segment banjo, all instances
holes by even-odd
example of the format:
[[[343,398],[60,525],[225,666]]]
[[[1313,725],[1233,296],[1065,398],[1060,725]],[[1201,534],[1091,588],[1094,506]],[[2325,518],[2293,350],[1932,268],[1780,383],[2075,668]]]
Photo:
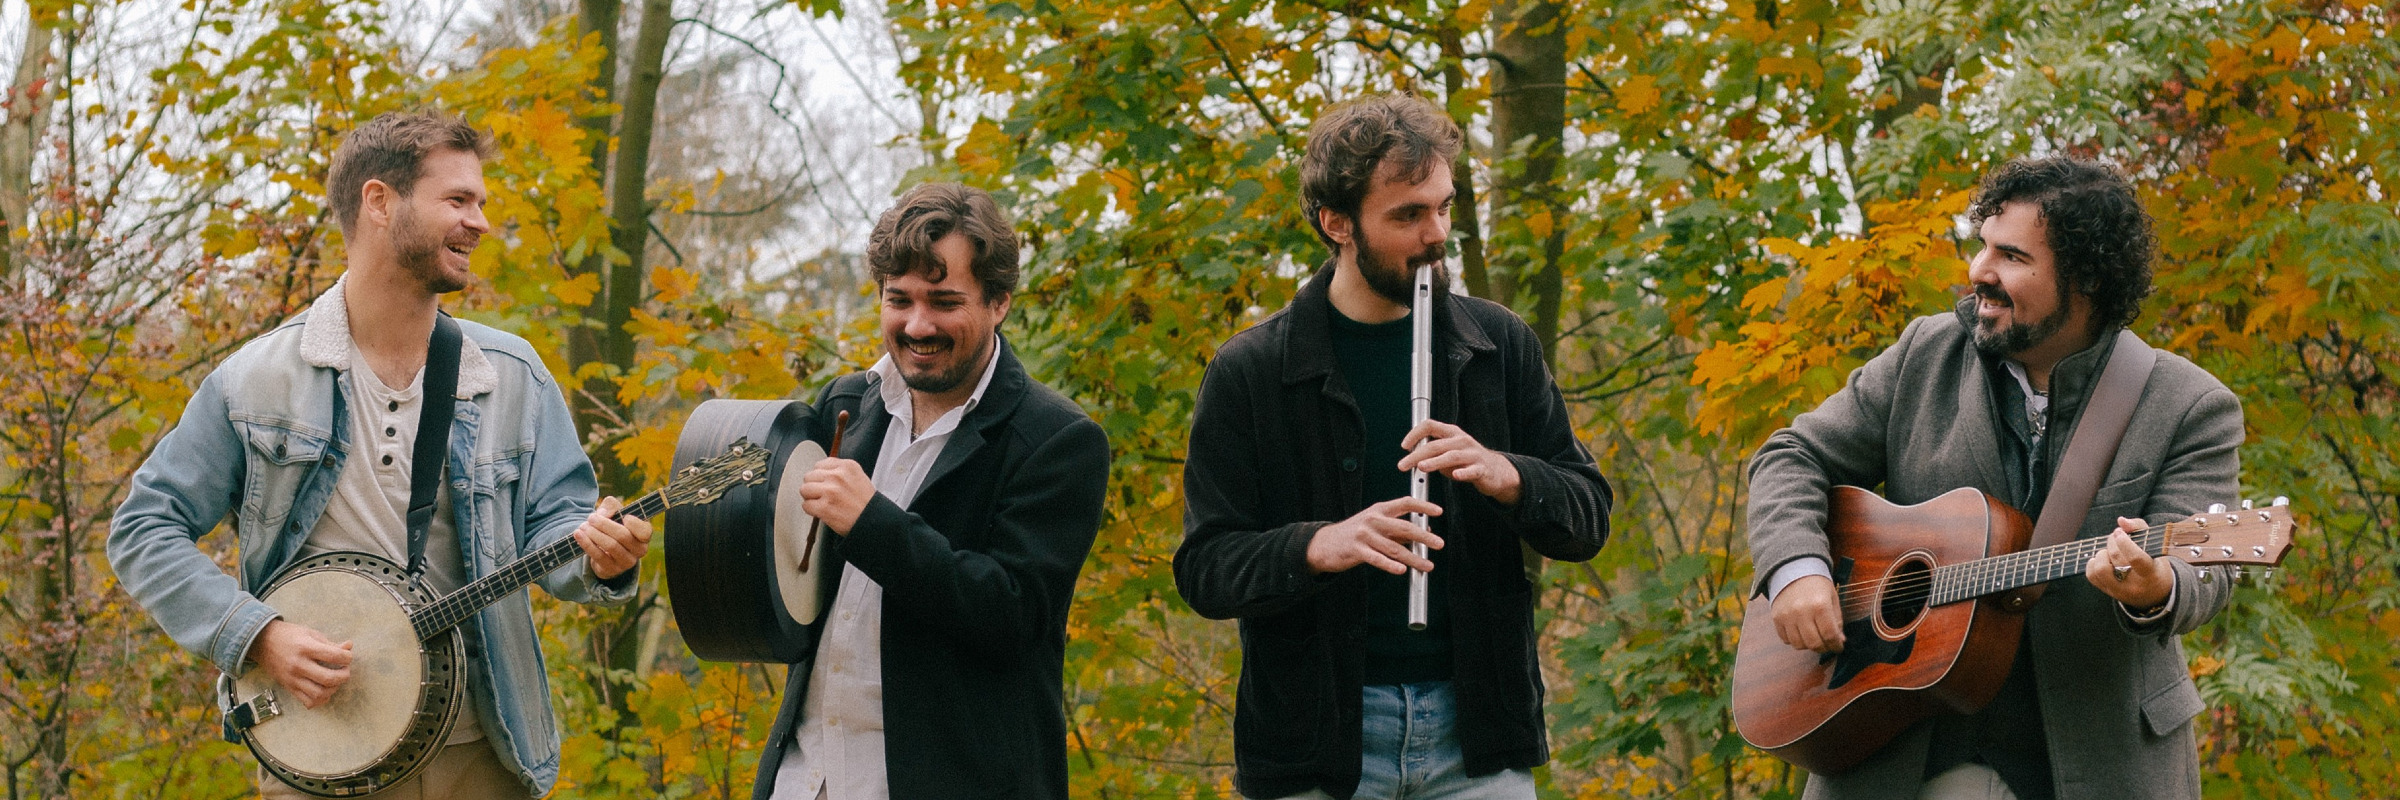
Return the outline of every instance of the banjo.
[[[313,709],[281,698],[281,687],[258,666],[220,681],[227,722],[270,773],[299,790],[322,798],[363,795],[410,779],[432,761],[464,708],[463,639],[457,623],[584,554],[572,536],[561,538],[445,596],[436,597],[399,563],[360,551],[325,553],[297,562],[273,579],[262,596],[288,621],[320,631],[328,640],[353,642],[352,676],[326,703]],[[726,491],[766,480],[769,452],[740,438],[715,455],[679,468],[667,486],[631,502],[617,514],[655,519],[667,509],[714,503]]]

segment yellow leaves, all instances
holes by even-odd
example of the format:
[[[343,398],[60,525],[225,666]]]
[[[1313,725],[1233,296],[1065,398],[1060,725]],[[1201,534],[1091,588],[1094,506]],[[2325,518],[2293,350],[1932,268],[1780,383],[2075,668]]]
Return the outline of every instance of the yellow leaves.
[[[681,426],[679,424],[644,426],[614,444],[614,453],[619,462],[635,466],[645,477],[645,482],[654,482],[671,472],[677,437]]]
[[[1759,59],[1758,72],[1762,75],[1791,75],[1815,82],[1823,81],[1824,75],[1822,65],[1813,59],[1778,57],[1768,57]]]
[[[1102,174],[1104,179],[1112,188],[1115,201],[1119,210],[1130,213],[1136,209],[1135,200],[1139,187],[1135,177],[1131,172],[1121,169],[1105,170]]]
[[[1008,155],[1010,143],[997,124],[988,119],[979,119],[970,129],[967,136],[957,149],[954,158],[960,166],[969,172],[986,175],[996,175],[1005,172],[1007,165],[1004,160]]]
[[[1816,245],[1781,237],[1762,238],[1759,245],[1771,258],[1789,265],[1784,274],[1763,279],[1743,292],[1739,307],[1752,317],[1731,338],[1717,341],[1695,357],[1689,383],[1702,388],[1702,404],[1695,420],[1697,430],[1726,430],[1737,443],[1759,437],[1838,387],[1837,378],[1889,344],[1911,318],[1944,310],[1948,300],[1947,286],[1960,280],[1964,269],[1947,234],[1969,199],[1963,191],[1870,204],[1862,209],[1870,224],[1864,236],[1844,235]]]
[[[1641,115],[1660,105],[1661,93],[1656,86],[1656,78],[1649,75],[1636,75],[1619,83],[1614,90],[1618,110],[1629,115]]]
[[[650,268],[649,283],[656,291],[656,302],[674,304],[687,295],[697,290],[700,279],[698,274],[692,271],[676,267],[662,265]]]
[[[2302,331],[2313,327],[2312,312],[2323,299],[2322,293],[2311,285],[2307,269],[2294,267],[2275,270],[2265,280],[2266,295],[2260,298],[2258,310],[2245,321],[2242,333],[2251,334],[2263,330],[2272,322],[2281,320],[2277,337],[2287,341],[2297,338]]]
[[[632,311],[632,320],[627,323],[627,327],[637,338],[649,340],[653,345],[672,347],[688,344],[695,334],[694,328],[686,322],[661,316],[644,309],[637,308]]]
[[[1527,228],[1536,238],[1546,238],[1551,235],[1555,223],[1551,211],[1546,209],[1527,217],[1524,221]]]
[[[599,276],[594,273],[583,273],[563,281],[552,283],[550,289],[559,302],[569,307],[582,307],[590,304],[600,288]]]

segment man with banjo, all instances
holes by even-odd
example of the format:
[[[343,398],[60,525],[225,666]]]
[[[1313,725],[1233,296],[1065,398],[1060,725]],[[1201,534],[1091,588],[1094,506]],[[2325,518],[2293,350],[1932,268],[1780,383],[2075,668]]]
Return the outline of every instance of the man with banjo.
[[[2127,535],[2183,519],[2234,496],[2243,425],[2238,400],[2218,381],[2185,359],[2159,351],[2152,366],[2139,366],[2150,350],[2125,329],[2149,291],[2154,240],[2149,216],[2125,179],[2110,167],[2062,156],[2012,161],[1984,177],[1969,214],[1983,245],[1965,275],[1974,290],[1950,313],[1917,318],[1890,348],[1853,373],[1844,388],[1770,437],[1751,461],[1748,522],[1753,558],[1777,636],[1789,647],[1829,654],[1883,642],[1846,620],[1829,556],[1828,493],[1836,486],[1881,487],[1892,504],[1922,504],[1960,487],[1973,487],[2028,514],[2081,506],[2035,528],[2036,548],[2047,526],[2062,540],[2095,542],[2081,579],[2054,580],[2024,618],[2022,639],[1992,701],[1972,714],[1942,713],[1912,725],[1849,770],[1810,776],[1809,798],[2005,798],[2042,799],[2197,798],[2201,789],[2191,719],[2202,707],[2178,641],[2225,606],[2231,587],[2217,569],[2149,555]],[[2083,427],[2122,432],[2117,447],[2070,448]]]
[[[884,356],[868,370],[834,380],[814,400],[815,439],[831,442],[833,452],[801,477],[801,508],[833,537],[821,569],[836,580],[810,657],[794,665],[753,786],[758,800],[923,800],[974,796],[1067,798],[1066,723],[1061,691],[1066,619],[1075,580],[1098,533],[1111,457],[1104,432],[1080,407],[1032,378],[1000,332],[1018,277],[1019,243],[1009,220],[987,193],[955,183],[912,187],[879,219],[868,241],[868,262],[879,291]]]
[[[299,742],[299,749],[354,746],[423,753],[424,760],[394,768],[384,755],[310,790],[321,795],[372,788],[376,797],[539,797],[558,777],[560,743],[527,597],[516,591],[445,626],[463,635],[462,659],[435,650],[427,664],[466,675],[462,704],[437,696],[418,709],[417,686],[375,686],[376,679],[419,667],[414,650],[397,663],[365,657],[388,640],[407,639],[408,617],[389,635],[330,637],[286,617],[344,611],[270,604],[272,581],[303,566],[370,566],[387,585],[421,585],[420,600],[452,594],[524,554],[570,537],[584,555],[547,571],[541,583],[561,599],[605,603],[627,600],[652,531],[638,516],[613,522],[614,498],[593,507],[597,487],[560,391],[527,341],[439,313],[439,298],[472,282],[468,254],[487,231],[482,163],[493,151],[485,133],[436,113],[388,113],[349,133],[333,157],[326,193],[343,232],[346,273],[309,310],[245,345],[208,376],[142,467],[113,522],[107,550],[119,580],[177,643],[255,684],[227,695],[229,733],[300,729],[312,708],[362,716],[319,723],[336,730],[448,730],[439,742]],[[285,749],[271,758],[254,737],[268,797],[302,797],[279,770],[322,755]],[[231,513],[240,577],[226,575],[195,542]],[[376,691],[407,693],[394,720],[366,719]]]
[[[1186,469],[1186,536],[1174,559],[1178,590],[1206,618],[1240,618],[1243,658],[1235,720],[1236,788],[1246,797],[1534,797],[1532,769],[1548,759],[1533,611],[1538,590],[1528,578],[1524,550],[1575,562],[1594,557],[1606,538],[1612,493],[1574,431],[1531,328],[1502,305],[1450,293],[1443,265],[1461,131],[1439,108],[1417,97],[1387,95],[1331,107],[1311,126],[1301,172],[1306,214],[1334,256],[1282,311],[1227,340],[1208,366],[1195,409]]]

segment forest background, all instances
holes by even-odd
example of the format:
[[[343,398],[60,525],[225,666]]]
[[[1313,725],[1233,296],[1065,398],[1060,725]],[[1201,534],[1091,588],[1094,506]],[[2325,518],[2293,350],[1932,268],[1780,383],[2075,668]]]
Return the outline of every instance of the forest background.
[[[1511,305],[1536,328],[1578,426],[1618,493],[1614,540],[1593,563],[1544,565],[1540,605],[1553,761],[1538,774],[1544,797],[1792,798],[1801,776],[1738,740],[1724,698],[1749,567],[1741,527],[1744,459],[1766,434],[1832,391],[1913,317],[1946,309],[1975,245],[1961,218],[1974,177],[2010,157],[2061,152],[2110,160],[2134,175],[2162,233],[2157,288],[2135,330],[2223,378],[2245,401],[2244,492],[2292,497],[2306,533],[2276,580],[2241,587],[2231,608],[2185,642],[2208,708],[2197,720],[2208,797],[2374,797],[2400,784],[2400,592],[2393,523],[2400,514],[2400,322],[2374,294],[2400,284],[2400,4],[2271,0],[2033,2],[1694,0],[1192,0],[843,3],[838,0],[498,0],[381,4],[356,0],[34,0],[0,4],[0,64],[14,64],[0,122],[0,456],[0,776],[9,797],[235,798],[251,794],[252,760],[217,738],[205,664],[171,644],[116,585],[100,548],[128,478],[208,370],[241,342],[308,305],[342,270],[319,182],[339,134],[381,111],[435,105],[494,131],[503,153],[487,165],[496,233],[472,258],[483,280],[449,307],[532,340],[567,388],[606,488],[631,494],[663,477],[681,419],[702,399],[798,397],[877,355],[863,234],[901,185],[943,178],[990,188],[1016,213],[1029,259],[1007,332],[1034,374],[1080,402],[1110,433],[1115,459],[1105,527],[1076,588],[1066,674],[1073,794],[1101,798],[1230,796],[1235,626],[1195,617],[1173,591],[1168,560],[1180,537],[1180,462],[1196,382],[1217,343],[1283,305],[1323,252],[1297,212],[1296,164],[1307,122],[1330,100],[1400,90],[1434,98],[1469,132],[1455,242],[1464,290]],[[678,641],[655,557],[631,608],[594,610],[535,597],[567,741],[560,797],[745,797],[782,668],[696,662]]]

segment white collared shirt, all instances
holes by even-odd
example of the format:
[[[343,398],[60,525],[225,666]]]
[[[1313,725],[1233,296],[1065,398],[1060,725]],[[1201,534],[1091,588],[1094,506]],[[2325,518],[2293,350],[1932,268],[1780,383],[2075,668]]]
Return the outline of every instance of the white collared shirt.
[[[772,800],[887,800],[889,793],[883,731],[881,621],[882,587],[855,566],[846,564],[816,652],[798,729],[778,768]],[[968,414],[979,405],[996,370],[999,342],[995,336],[982,374],[969,400],[933,421],[922,436],[915,436],[913,398],[888,354],[868,370],[879,379],[879,391],[891,418],[879,450],[872,480],[878,492],[902,508],[909,508],[950,436]]]

